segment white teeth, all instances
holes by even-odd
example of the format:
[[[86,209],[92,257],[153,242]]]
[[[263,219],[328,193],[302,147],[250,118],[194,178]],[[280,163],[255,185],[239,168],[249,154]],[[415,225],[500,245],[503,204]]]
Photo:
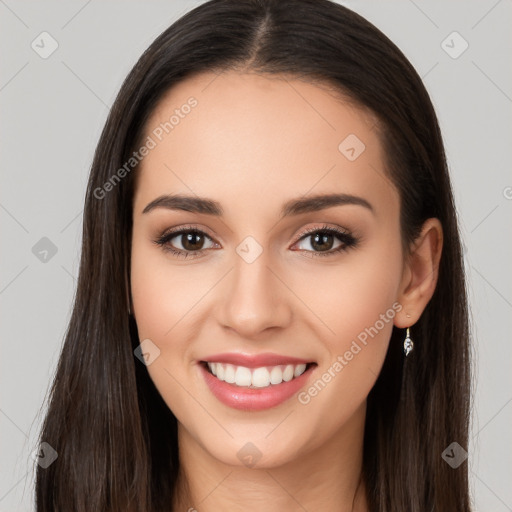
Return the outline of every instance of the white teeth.
[[[300,376],[304,372],[306,368],[306,364],[305,364],[296,365],[296,366],[294,370],[294,376],[296,377]]]
[[[260,368],[253,369],[252,376],[252,385],[256,387],[265,387],[269,386],[270,380],[270,375],[268,370],[264,367]]]
[[[292,379],[294,375],[294,367],[291,365],[287,365],[284,371],[283,372],[283,380],[287,382],[291,380],[293,380]]]
[[[243,367],[240,366],[236,368],[235,375],[235,384],[238,386],[250,386],[251,384],[251,373],[250,369]]]
[[[304,373],[306,369],[306,364],[291,365],[293,364],[268,367],[262,367],[250,369],[242,366],[237,366],[230,364],[207,362],[208,366],[211,372],[220,380],[243,387],[264,388],[273,385],[281,384],[283,381],[288,382],[294,378],[298,377]]]
[[[219,380],[224,380],[224,378],[225,370],[222,364],[217,364],[217,375],[216,375]]]
[[[225,369],[224,378],[225,382],[230,383],[235,383],[235,368],[232,364],[227,364],[226,366],[225,364]]]
[[[272,385],[280,384],[282,381],[283,376],[282,371],[279,367],[273,367],[270,373],[270,381]]]

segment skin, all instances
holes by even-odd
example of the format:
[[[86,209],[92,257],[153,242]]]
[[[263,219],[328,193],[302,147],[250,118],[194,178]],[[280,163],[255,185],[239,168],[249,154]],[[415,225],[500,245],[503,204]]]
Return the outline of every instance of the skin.
[[[346,102],[323,86],[288,77],[229,71],[220,74],[204,73],[187,79],[170,89],[146,123],[146,136],[193,95],[199,103],[143,160],[138,171],[134,201],[131,279],[132,307],[141,340],[149,338],[160,350],[159,356],[146,368],[164,400],[177,418],[181,467],[179,493],[172,510],[314,511],[368,511],[361,474],[366,401],[384,362],[393,325],[402,328],[415,324],[435,290],[442,245],[442,229],[438,219],[428,219],[408,256],[401,251],[398,192],[384,172],[382,150],[373,115]],[[307,405],[294,398],[265,411],[239,411],[222,404],[210,393],[196,363],[219,352],[263,353],[268,351],[318,362],[306,389],[342,356],[361,332],[374,324],[396,302],[402,308]],[[352,194],[368,200],[374,212],[359,205],[343,205],[280,219],[281,206],[289,199],[334,192]],[[190,224],[206,233],[201,257],[178,258],[153,242],[166,230]],[[142,213],[146,205],[162,194],[181,193],[211,198],[222,204],[224,217],[159,208]],[[312,235],[299,241],[305,229],[325,226],[346,229],[360,241],[343,252],[331,252],[341,244],[334,236],[330,256],[315,256]],[[349,161],[337,148],[348,134],[355,134],[367,147],[355,161]],[[235,250],[246,236],[252,236],[264,251],[249,265]],[[250,441],[262,454],[255,467],[246,467],[236,453]],[[187,241],[177,235],[170,243],[181,250]]]

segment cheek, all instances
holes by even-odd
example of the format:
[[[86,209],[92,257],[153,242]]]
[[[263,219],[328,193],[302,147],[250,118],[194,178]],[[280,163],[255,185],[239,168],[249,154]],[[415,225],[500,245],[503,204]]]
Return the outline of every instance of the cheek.
[[[374,326],[384,335],[379,337],[372,328],[374,339],[379,340],[390,336],[394,309],[392,309],[400,276],[397,269],[393,272],[393,259],[387,260],[383,254],[382,259],[369,262],[360,261],[358,265],[353,266],[350,273],[344,280],[345,287],[338,304],[337,316],[333,317],[337,319],[337,331],[352,339],[364,339],[364,333]],[[386,313],[388,318],[384,325],[379,321]]]
[[[323,408],[330,409],[333,430],[340,419],[349,417],[365,399],[375,382],[381,370],[387,351],[395,317],[402,307],[396,300],[402,271],[401,247],[397,238],[397,244],[377,240],[363,250],[353,252],[344,264],[317,272],[314,277],[310,277],[302,285],[302,293],[311,309],[316,312],[322,321],[314,320],[311,328],[326,349],[312,387],[304,390],[301,403],[310,405],[321,418]]]
[[[299,400],[314,417],[320,418],[317,428],[322,428],[321,422],[324,421],[324,428],[335,430],[340,421],[345,422],[364,401],[372,388],[381,370],[387,352],[395,315],[403,308],[396,300],[402,269],[401,250],[399,244],[380,244],[375,250],[361,251],[360,255],[352,261],[346,272],[337,271],[337,278],[333,275],[331,280],[332,286],[329,296],[323,298],[325,321],[335,333],[323,337],[329,355],[318,370],[316,378],[299,396]],[[327,418],[324,411],[329,411]]]
[[[189,359],[187,351],[190,344],[187,342],[195,336],[191,321],[194,311],[193,306],[204,292],[191,286],[190,276],[185,269],[180,270],[179,266],[172,266],[163,254],[134,235],[131,260],[131,288],[133,311],[136,321],[140,341],[150,339],[159,349],[159,354],[147,368],[150,377],[166,403],[180,421],[185,420],[180,415],[191,406],[187,402],[187,395],[180,384],[188,379],[186,363]]]
[[[163,251],[138,240],[134,237],[132,252],[131,275],[131,291],[134,310],[140,337],[145,338],[154,338],[163,342],[173,337],[175,328],[205,292],[190,283],[199,283],[208,276],[201,276],[199,266],[193,266],[181,267],[170,262]]]
[[[343,349],[360,334],[377,323],[378,329],[383,331],[381,338],[389,338],[395,311],[392,306],[395,302],[402,272],[400,246],[372,243],[372,247],[356,249],[338,265],[321,267],[320,263],[314,272],[302,272],[290,277],[291,287],[314,314],[309,316],[312,320],[311,326],[329,347],[331,354]],[[380,318],[387,313],[387,321],[383,327]]]
[[[159,349],[159,356],[147,368],[150,376],[170,408],[179,411],[181,403],[186,411],[186,397],[179,383],[186,381],[196,374],[191,367],[195,360],[192,354],[195,349],[195,341],[200,337],[204,322],[204,297],[217,280],[218,270],[207,265],[190,263],[181,265],[160,249],[142,240],[134,233],[131,257],[131,289],[133,308],[140,341],[150,339]]]
[[[132,254],[131,287],[134,312],[137,323],[140,338],[161,338],[172,326],[172,315],[168,308],[172,294],[176,292],[176,284],[169,281],[162,268],[160,263],[153,258],[149,252],[142,249],[133,249]]]

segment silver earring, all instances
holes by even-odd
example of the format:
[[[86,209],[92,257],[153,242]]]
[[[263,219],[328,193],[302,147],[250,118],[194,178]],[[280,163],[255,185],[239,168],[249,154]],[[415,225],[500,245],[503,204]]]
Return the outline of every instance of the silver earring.
[[[406,334],[406,337],[403,344],[403,348],[405,356],[407,357],[409,353],[413,350],[414,346],[414,344],[411,338],[410,337],[410,330],[408,326]]]

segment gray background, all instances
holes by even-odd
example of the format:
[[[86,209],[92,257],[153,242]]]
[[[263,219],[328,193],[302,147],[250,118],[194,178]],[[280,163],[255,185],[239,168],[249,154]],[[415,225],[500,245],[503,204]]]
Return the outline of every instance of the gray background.
[[[202,1],[28,1],[0,0],[0,34],[2,61],[0,78],[1,126],[1,166],[0,219],[2,238],[0,289],[2,339],[0,385],[0,511],[32,511],[33,476],[31,455],[42,417],[41,410],[55,368],[69,316],[76,282],[80,246],[83,198],[92,155],[109,108],[126,74],[150,42],[176,19]],[[409,0],[381,2],[361,1],[342,2],[369,19],[402,49],[422,77],[435,105],[443,132],[464,239],[470,299],[473,313],[475,370],[475,403],[469,451],[469,464],[475,511],[512,511],[511,462],[512,387],[510,334],[512,325],[511,242],[512,177],[510,171],[512,80],[510,63],[512,6],[510,0],[458,2]],[[45,30],[58,42],[58,49],[44,60],[30,45]],[[470,46],[455,59],[464,42],[451,34],[456,30]],[[58,252],[41,253],[49,244],[41,238],[47,237]]]

